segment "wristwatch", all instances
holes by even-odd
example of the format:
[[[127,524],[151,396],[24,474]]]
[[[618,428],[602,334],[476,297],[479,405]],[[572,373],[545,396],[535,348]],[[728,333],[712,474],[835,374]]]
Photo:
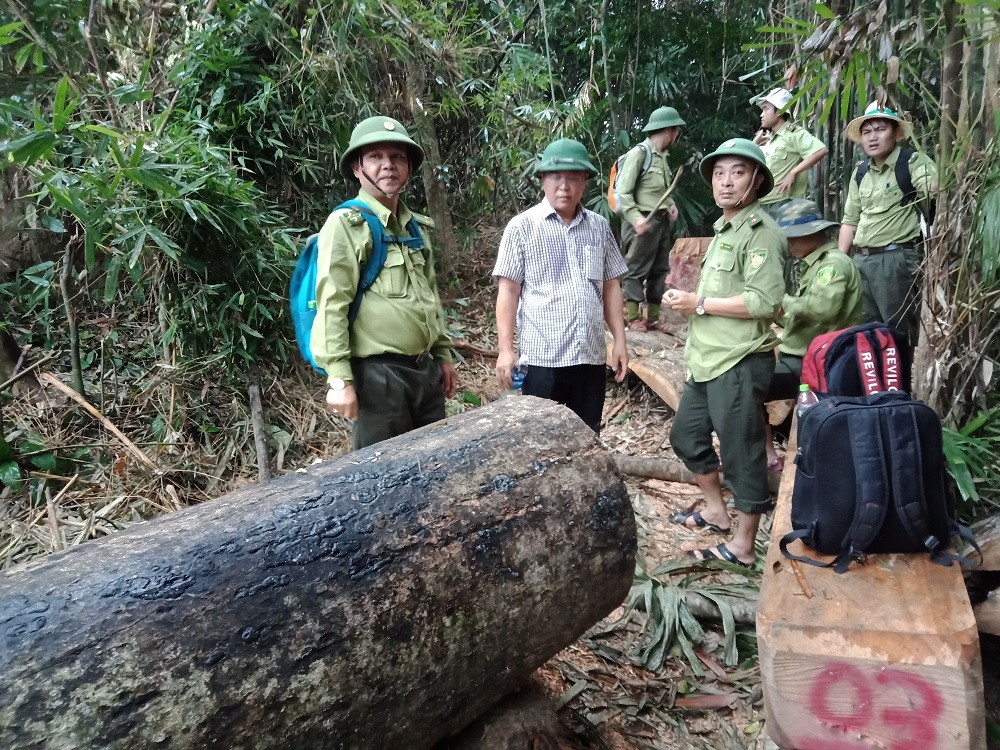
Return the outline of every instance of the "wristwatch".
[[[334,391],[343,391],[347,386],[352,384],[351,381],[347,381],[341,378],[332,378],[329,383],[329,388]]]
[[[703,295],[698,301],[696,305],[695,311],[697,315],[705,315],[706,311],[704,306],[706,299]]]

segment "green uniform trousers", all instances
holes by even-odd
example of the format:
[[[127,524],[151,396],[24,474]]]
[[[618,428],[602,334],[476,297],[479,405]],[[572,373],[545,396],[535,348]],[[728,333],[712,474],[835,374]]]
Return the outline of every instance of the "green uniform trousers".
[[[665,280],[669,270],[669,254],[672,244],[672,228],[664,211],[658,211],[650,220],[650,227],[646,233],[637,236],[632,225],[624,219],[622,223],[622,253],[625,257],[628,271],[623,280],[623,292],[626,301],[654,303],[659,306],[665,290]]]
[[[718,435],[726,483],[733,492],[735,509],[748,514],[760,514],[774,507],[767,483],[764,399],[770,386],[775,365],[773,351],[748,355],[729,370],[711,380],[703,382],[687,381],[671,428],[670,439],[675,453],[690,471],[696,474],[710,474],[718,469],[719,461],[712,440],[713,431]]]
[[[358,449],[399,435],[445,418],[445,404],[441,364],[427,354],[416,357],[392,354],[384,354],[365,358],[355,358],[351,360],[354,384],[358,399],[358,416],[353,425],[353,448]]]
[[[906,334],[910,351],[918,344],[920,301],[920,251],[915,248],[905,248],[864,255],[857,251],[852,260],[860,272],[862,287],[863,323],[882,322]]]

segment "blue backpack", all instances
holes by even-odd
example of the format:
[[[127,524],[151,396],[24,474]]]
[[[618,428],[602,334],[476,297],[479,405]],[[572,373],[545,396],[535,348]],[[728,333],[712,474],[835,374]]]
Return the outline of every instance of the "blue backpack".
[[[303,251],[298,259],[291,279],[289,295],[290,308],[296,339],[301,355],[312,367],[325,376],[326,372],[318,366],[312,354],[310,342],[312,329],[317,313],[316,286],[318,271],[318,234],[313,234],[307,240]],[[358,314],[364,293],[372,286],[386,262],[389,243],[402,244],[417,249],[422,249],[424,245],[415,217],[405,226],[408,236],[400,237],[386,234],[384,225],[373,210],[357,199],[345,201],[333,210],[349,209],[358,211],[367,223],[372,236],[372,253],[362,267],[359,285],[348,311],[348,328],[352,326]]]

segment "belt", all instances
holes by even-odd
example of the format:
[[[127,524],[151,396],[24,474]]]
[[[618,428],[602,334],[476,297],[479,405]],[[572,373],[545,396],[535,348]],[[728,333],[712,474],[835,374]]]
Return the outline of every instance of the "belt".
[[[370,361],[378,361],[393,364],[397,364],[416,369],[433,360],[433,358],[430,352],[423,352],[418,355],[405,355],[393,353],[386,353],[370,356],[363,359]]]
[[[875,255],[898,250],[907,250],[914,249],[915,246],[911,243],[905,243],[901,244],[893,243],[888,245],[877,247],[856,247],[856,251],[863,256]]]

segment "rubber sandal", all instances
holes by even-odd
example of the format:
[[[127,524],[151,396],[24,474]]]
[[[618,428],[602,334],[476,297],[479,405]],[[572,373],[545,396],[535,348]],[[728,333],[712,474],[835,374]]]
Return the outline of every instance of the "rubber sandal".
[[[721,543],[713,548],[707,548],[686,552],[687,556],[699,561],[723,561],[747,569],[752,569],[756,563],[748,563],[744,562],[734,555],[725,543]]]
[[[640,319],[636,319],[629,322],[628,326],[628,330],[637,331],[648,331],[649,327],[645,320]]]
[[[672,520],[673,523],[684,526],[689,529],[701,528],[713,532],[723,534],[728,534],[732,528],[724,528],[709,522],[703,517],[700,511],[685,513],[678,513]],[[691,517],[695,523],[694,527],[688,525],[686,522]]]
[[[784,459],[781,457],[777,457],[767,462],[767,470],[769,473],[778,474],[782,473],[784,466]]]

